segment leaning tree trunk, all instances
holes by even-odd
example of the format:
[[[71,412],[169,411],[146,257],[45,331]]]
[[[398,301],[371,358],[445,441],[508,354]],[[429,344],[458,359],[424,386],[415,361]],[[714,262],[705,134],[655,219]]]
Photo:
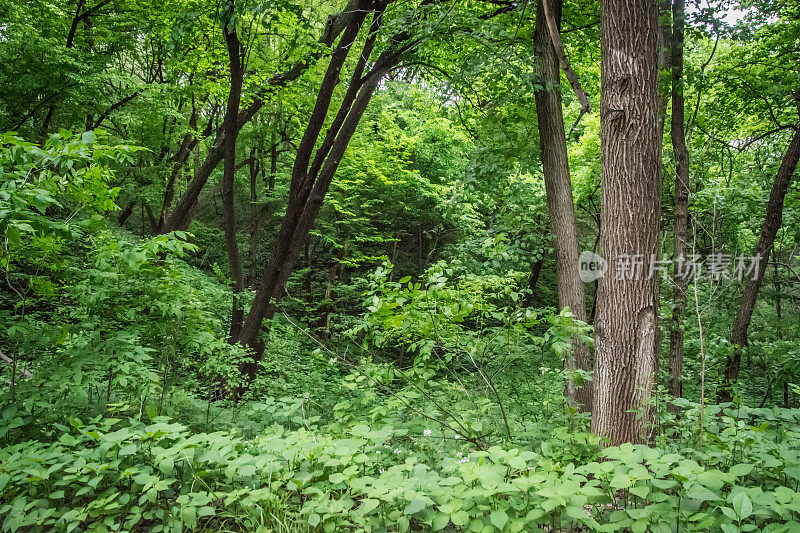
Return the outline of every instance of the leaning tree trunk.
[[[601,253],[611,266],[599,286],[595,332],[595,367],[592,430],[610,440],[612,444],[643,441],[656,364],[654,343],[657,325],[656,276],[648,276],[650,261],[657,251],[660,208],[661,139],[659,133],[658,50],[658,0],[603,0],[601,28]]]
[[[673,9],[673,29],[671,53],[672,57],[672,93],[671,138],[676,167],[674,210],[674,256],[676,266],[684,263],[687,246],[689,179],[689,153],[687,148],[684,121],[683,55],[685,12],[685,0],[674,0]],[[670,335],[669,378],[669,394],[675,398],[682,397],[683,391],[682,373],[684,345],[684,336],[683,323],[686,311],[686,295],[689,279],[680,268],[675,268],[673,278],[674,282],[673,305]],[[673,411],[677,410],[677,406],[671,405]]]
[[[323,56],[326,50],[350,23],[353,17],[363,10],[357,7],[362,0],[349,0],[345,10],[335,15],[329,16],[322,34],[318,42],[324,45],[293,64],[291,68],[274,76],[267,80],[264,87],[255,95],[250,105],[239,111],[236,123],[238,133],[248,123],[249,123],[274,93],[274,89],[297,79],[318,59]],[[224,157],[224,127],[217,135],[204,161],[197,169],[184,194],[176,204],[163,227],[159,228],[159,233],[167,233],[174,230],[187,230],[196,211],[198,199],[209,178]]]
[[[726,359],[724,379],[717,396],[718,402],[729,402],[732,398],[732,390],[738,379],[741,360],[742,348],[747,342],[747,334],[752,315],[776,235],[781,225],[784,200],[793,174],[800,158],[800,126],[798,126],[774,179],[759,240],[753,252],[753,257],[758,258],[756,272],[747,280],[742,298],[734,322],[730,340],[734,347],[734,353]]]
[[[253,350],[253,361],[242,366],[241,370],[252,382],[264,348],[259,336],[262,323],[274,315],[276,303],[295,264],[301,248],[321,207],[337,168],[379,82],[400,59],[403,49],[383,52],[365,75],[365,69],[374,45],[382,14],[388,2],[384,0],[374,4],[373,21],[340,106],[316,152],[313,151],[325,123],[332,97],[348,53],[356,39],[373,2],[369,0],[360,0],[331,57],[330,63],[321,83],[315,106],[299,145],[292,172],[288,205],[266,267],[259,279],[254,300],[245,319],[237,342]]]
[[[559,82],[560,78],[559,62],[547,24],[543,1],[549,2],[550,12],[556,26],[560,26],[562,1],[539,0],[534,39],[539,59],[537,63],[542,89],[535,92],[535,97],[543,170],[551,230],[554,236],[554,245],[557,265],[559,308],[568,307],[576,319],[586,321],[586,309],[584,287],[579,275],[579,246],[573,199]],[[565,393],[571,403],[584,411],[591,410],[591,381],[584,381],[582,386],[576,384],[571,378],[565,381]],[[567,370],[591,370],[591,354],[588,346],[577,338],[572,341],[572,353],[566,358],[564,365]]]

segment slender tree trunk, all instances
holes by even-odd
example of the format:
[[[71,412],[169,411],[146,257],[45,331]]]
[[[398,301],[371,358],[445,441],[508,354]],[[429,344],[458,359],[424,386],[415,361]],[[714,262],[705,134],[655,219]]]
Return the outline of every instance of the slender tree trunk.
[[[236,141],[239,130],[237,123],[244,74],[241,57],[241,46],[235,26],[230,23],[234,15],[233,2],[232,2],[223,28],[229,59],[230,87],[223,127],[225,135],[224,148],[224,168],[222,182],[223,223],[224,228],[226,248],[233,285],[233,297],[231,317],[230,336],[231,341],[237,340],[243,318],[243,310],[238,303],[238,295],[244,288],[244,281],[238,244],[235,212],[234,195],[236,167]]]
[[[329,276],[326,288],[324,300],[322,305],[317,323],[318,336],[323,340],[329,340],[331,333],[331,315],[334,309],[334,301],[337,297],[337,289],[338,283],[344,271],[343,263],[348,251],[350,241],[346,240],[343,246],[333,257],[334,262],[329,271]]]
[[[195,207],[205,184],[224,156],[224,131],[219,131],[205,159],[196,172],[183,195],[179,200],[169,217],[167,223],[159,232],[164,233],[175,230],[187,230],[196,211]],[[307,70],[314,60],[318,59],[323,55],[322,51],[313,53],[297,62],[288,70],[274,76],[267,81],[264,89],[254,96],[254,101],[246,108],[238,112],[237,124],[237,132],[253,118],[262,107],[274,88],[284,85],[298,78]],[[360,0],[350,0],[346,8],[339,14],[329,17],[319,43],[330,46],[344,29],[350,25],[352,19],[365,10],[358,7]]]
[[[210,116],[205,128],[199,137],[192,132],[187,133],[174,157],[172,169],[166,185],[157,231],[160,234],[166,233],[174,229],[187,229],[188,225],[172,228],[169,221],[170,211],[175,193],[175,187],[181,170],[188,159],[194,154],[195,163],[194,175],[198,175],[199,169],[197,162],[199,155],[199,141],[207,137],[212,133],[216,116],[219,108],[215,107]],[[197,111],[193,104],[193,110],[189,124],[192,130],[197,129]]]
[[[246,318],[240,335],[239,342],[254,349],[257,354],[262,348],[258,342],[258,332],[264,319],[271,319],[274,312],[274,305],[280,298],[283,287],[296,261],[301,245],[320,209],[326,193],[346,147],[346,142],[336,146],[336,152],[331,151],[330,160],[326,164],[305,204],[299,204],[299,198],[290,204],[281,226],[270,260],[259,282],[254,301]],[[342,133],[348,142],[376,87],[381,73],[362,87],[360,97],[355,103],[351,112],[355,112],[352,117],[348,116],[348,125],[352,127],[352,131],[342,128]],[[294,213],[298,213],[296,221],[292,220]]]
[[[272,196],[274,191],[278,154],[275,134],[273,131],[272,140],[272,146],[270,150],[270,172],[267,187],[267,197],[262,205],[253,204],[253,218],[251,224],[251,233],[249,253],[249,262],[248,285],[254,290],[257,282],[257,256],[260,239],[260,230],[262,222],[270,217],[272,212]],[[253,202],[257,202],[256,189],[255,181],[257,176],[251,174],[251,197]],[[263,177],[263,165],[261,165],[261,172]]]
[[[523,307],[531,307],[535,298],[537,285],[539,280],[544,259],[544,257],[541,257],[532,264],[531,272],[528,283],[528,292],[523,301]]]
[[[369,0],[359,0],[334,52],[322,81],[314,109],[309,119],[307,127],[299,145],[292,172],[288,205],[268,263],[258,282],[255,298],[245,319],[238,341],[254,351],[254,361],[241,367],[251,381],[264,350],[258,336],[263,320],[271,318],[274,313],[274,306],[293,267],[347,146],[380,80],[386,73],[386,68],[377,68],[362,80],[362,75],[374,43],[374,32],[368,37],[357,63],[341,105],[312,161],[311,157],[326,118],[334,90],[339,81],[340,72],[364,22],[370,4]],[[380,14],[376,11],[372,29],[376,30]]]
[[[171,171],[166,186],[158,223],[158,230],[159,234],[166,224],[172,202],[174,198],[176,182],[183,164],[188,158],[197,141],[192,130],[185,135],[175,156]],[[197,110],[193,103],[192,113],[189,122],[189,126],[193,131],[197,126]]]
[[[672,93],[671,138],[676,167],[674,208],[675,212],[674,227],[674,260],[675,258],[673,305],[670,334],[669,379],[669,394],[675,398],[682,397],[683,393],[682,371],[684,347],[684,332],[683,325],[687,304],[686,293],[689,281],[688,276],[677,267],[684,264],[686,251],[688,247],[687,234],[689,215],[688,207],[689,185],[689,152],[686,144],[684,108],[683,54],[685,13],[685,0],[674,0],[673,7],[672,68]],[[678,408],[670,404],[670,409],[677,413]]]
[[[121,212],[118,216],[118,225],[123,226],[129,217],[132,213],[135,206],[135,200],[131,200]]]
[[[540,55],[537,64],[543,90],[536,91],[535,98],[541,149],[541,156],[551,228],[553,234],[558,276],[559,307],[568,307],[577,319],[586,321],[586,310],[584,288],[579,275],[579,246],[573,200],[559,81],[559,63],[545,16],[544,1],[548,1],[556,26],[560,26],[562,1],[539,0],[534,40]],[[585,380],[581,387],[569,379],[565,383],[565,392],[569,402],[586,412],[591,409],[591,382]],[[572,343],[572,352],[564,361],[565,369],[591,371],[591,357],[589,347],[575,338]]]
[[[610,440],[612,444],[645,441],[644,428],[649,416],[649,405],[656,365],[654,342],[657,328],[656,275],[649,276],[649,262],[658,249],[661,183],[661,139],[659,133],[658,36],[658,0],[603,0],[601,6],[601,169],[602,194],[601,217],[601,253],[611,266],[600,282],[595,327],[595,368],[592,430]],[[641,258],[643,267],[639,272],[623,267],[636,265],[638,260],[626,263],[632,256]]]
[[[747,343],[747,333],[772,248],[778,231],[781,226],[784,200],[793,174],[800,158],[800,125],[796,130],[774,179],[759,240],[753,252],[753,256],[759,258],[756,272],[747,279],[744,291],[734,322],[730,339],[735,348],[733,355],[727,358],[725,367],[724,380],[719,390],[717,399],[719,403],[732,401],[732,390],[738,379],[741,360],[742,349]]]

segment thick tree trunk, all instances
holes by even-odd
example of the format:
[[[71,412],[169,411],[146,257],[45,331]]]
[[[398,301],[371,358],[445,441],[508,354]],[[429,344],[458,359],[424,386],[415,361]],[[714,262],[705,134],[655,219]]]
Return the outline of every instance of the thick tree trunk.
[[[230,340],[235,341],[238,337],[243,317],[243,311],[238,302],[238,295],[244,288],[244,281],[238,244],[234,197],[236,166],[236,142],[239,130],[237,123],[244,75],[241,57],[241,47],[235,26],[226,21],[223,28],[229,59],[230,87],[223,127],[225,135],[224,148],[224,166],[222,184],[223,221],[226,248],[233,285],[233,295],[230,331]],[[234,15],[232,2],[228,15],[228,20],[232,19]]]
[[[753,252],[753,257],[759,258],[756,273],[747,279],[744,291],[734,322],[730,339],[735,348],[733,355],[728,357],[726,361],[724,379],[717,398],[719,402],[727,402],[732,400],[732,390],[738,379],[741,360],[742,348],[747,342],[747,334],[752,315],[763,280],[772,247],[782,222],[783,204],[791,179],[800,158],[800,126],[798,126],[786,152],[773,183],[759,240]]]
[[[558,274],[559,308],[569,307],[576,319],[586,321],[586,311],[584,287],[579,275],[579,247],[571,183],[559,82],[559,63],[545,16],[544,1],[548,2],[556,27],[560,26],[561,0],[539,0],[534,40],[539,54],[537,65],[543,90],[536,91],[535,96],[541,151],[541,156],[551,230],[554,236],[554,245]],[[569,401],[580,409],[586,411],[591,409],[591,382],[587,381],[580,387],[569,378],[565,383],[565,392]],[[589,347],[575,338],[572,343],[572,353],[566,358],[564,365],[567,370],[591,370],[591,359]]]
[[[644,427],[649,417],[649,405],[656,365],[654,343],[657,325],[656,276],[648,276],[650,259],[657,252],[660,209],[661,139],[659,133],[658,42],[658,0],[603,0],[601,6],[601,170],[602,194],[601,217],[601,254],[609,262],[610,270],[600,282],[595,325],[595,367],[592,430],[610,440],[612,444],[645,441]],[[632,256],[642,258],[643,268],[638,272],[623,268]]]
[[[682,373],[684,345],[684,333],[683,326],[686,310],[686,293],[689,281],[688,276],[676,266],[683,264],[688,246],[687,233],[689,216],[688,207],[689,185],[689,156],[685,133],[683,73],[683,59],[685,8],[685,0],[673,0],[673,32],[671,52],[672,58],[672,92],[671,137],[674,157],[676,162],[676,170],[674,208],[675,212],[674,227],[674,260],[675,258],[673,305],[670,334],[669,379],[669,394],[675,398],[682,397],[683,391]],[[670,409],[677,412],[677,407],[671,404]]]

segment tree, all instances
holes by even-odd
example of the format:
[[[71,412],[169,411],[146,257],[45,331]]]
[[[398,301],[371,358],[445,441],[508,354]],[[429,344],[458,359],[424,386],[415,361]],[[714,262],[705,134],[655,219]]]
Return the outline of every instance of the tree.
[[[677,265],[684,261],[687,248],[689,177],[689,154],[686,141],[684,110],[683,51],[684,44],[685,0],[673,0],[673,27],[671,43],[672,93],[671,138],[676,167],[674,207],[674,257]],[[689,280],[687,275],[676,268],[674,274],[673,307],[670,334],[669,379],[669,393],[674,397],[683,397],[682,373],[684,345],[683,321],[686,313],[686,292]]]
[[[612,444],[644,441],[645,417],[641,415],[648,410],[656,366],[654,341],[657,327],[656,276],[648,276],[648,267],[658,248],[661,183],[661,139],[659,134],[658,47],[658,2],[654,0],[604,0],[601,6],[601,233],[600,237],[601,253],[612,268],[599,284],[595,329],[595,367],[592,430],[610,440]],[[643,260],[642,268],[625,269],[627,259],[634,259],[626,266],[637,267],[637,257]]]
[[[551,15],[557,32],[560,25],[562,1],[539,0],[534,37],[535,44],[539,53],[537,63],[542,89],[536,91],[535,97],[542,163],[551,230],[553,234],[558,274],[558,295],[560,308],[568,307],[577,320],[586,321],[586,309],[584,289],[578,270],[579,246],[573,199],[559,82],[559,62],[556,49],[560,42],[554,45],[546,18]],[[591,358],[588,346],[576,338],[572,343],[572,354],[565,360],[565,368],[569,370],[581,369],[587,371],[591,369]],[[569,400],[583,410],[591,410],[591,381],[578,386],[571,378],[566,381],[566,393]],[[550,9],[548,14],[545,3]],[[581,88],[578,94],[584,94]]]
[[[747,334],[754,309],[777,233],[781,226],[784,201],[793,174],[800,158],[800,125],[798,125],[784,156],[773,182],[759,239],[752,254],[756,261],[756,271],[746,282],[743,294],[734,321],[730,340],[734,347],[733,354],[726,359],[724,381],[718,392],[718,402],[727,402],[732,400],[732,389],[738,380],[742,350],[747,343]]]
[[[293,63],[289,68],[268,78],[260,88],[252,95],[250,105],[238,111],[235,124],[235,131],[239,131],[252,120],[278,89],[299,78],[319,59],[324,56],[328,48],[342,33],[358,12],[356,8],[357,0],[350,0],[345,8],[340,12],[328,17],[323,31],[318,40],[318,46]],[[211,175],[225,156],[225,127],[218,130],[205,158],[197,167],[192,178],[183,194],[162,225],[158,229],[158,233],[167,233],[174,230],[187,230],[195,214],[199,197]],[[169,209],[167,204],[164,209]]]
[[[263,352],[263,346],[259,333],[263,320],[274,315],[274,302],[280,298],[280,292],[293,268],[303,244],[320,209],[345,150],[380,80],[398,61],[407,44],[383,52],[367,72],[366,67],[374,46],[383,13],[389,1],[380,1],[374,4],[367,0],[357,0],[349,20],[336,47],[332,53],[327,70],[322,80],[316,102],[299,145],[292,171],[288,205],[268,262],[257,284],[255,297],[236,341],[254,351],[254,362],[243,365],[242,369],[250,379],[254,377]],[[313,151],[326,120],[340,73],[369,12],[373,18],[340,107],[318,148]]]

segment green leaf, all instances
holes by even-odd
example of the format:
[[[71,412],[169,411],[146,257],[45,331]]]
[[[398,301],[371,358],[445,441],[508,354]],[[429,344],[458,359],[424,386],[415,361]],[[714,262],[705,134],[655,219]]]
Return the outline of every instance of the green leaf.
[[[459,526],[463,526],[467,524],[469,520],[469,515],[466,511],[460,510],[452,514],[450,518],[454,525]]]
[[[631,486],[631,482],[630,477],[626,474],[616,473],[610,482],[610,486],[615,489],[622,489],[627,488]]]
[[[129,444],[120,449],[118,456],[122,457],[135,454],[137,449],[136,445],[134,444]]]
[[[433,520],[431,525],[432,531],[438,531],[444,528],[448,525],[450,521],[450,517],[448,514],[440,513],[435,516]]]
[[[422,510],[426,507],[426,501],[422,499],[414,499],[406,506],[404,510],[404,514],[408,515],[412,515]]]
[[[740,520],[746,519],[752,515],[753,507],[751,500],[744,492],[738,492],[729,498],[734,510],[737,514]]]
[[[371,499],[367,498],[369,499],[364,499],[358,509],[360,511],[365,514],[368,513],[374,509],[379,506],[379,500]]]
[[[491,523],[501,531],[502,531],[504,527],[508,521],[508,517],[506,511],[502,510],[493,511],[490,516]]]
[[[20,231],[18,227],[14,225],[9,225],[6,231],[6,235],[10,246],[15,248],[19,248],[21,244],[21,235]]]
[[[722,499],[718,495],[706,488],[700,485],[695,483],[689,489],[686,494],[690,498],[692,498],[701,501],[717,501]]]
[[[737,477],[745,476],[749,474],[753,469],[754,465],[750,464],[742,463],[741,464],[737,464],[732,467],[729,471],[730,474]]]
[[[321,519],[320,515],[314,513],[309,516],[308,522],[311,527],[315,527],[320,523]]]

